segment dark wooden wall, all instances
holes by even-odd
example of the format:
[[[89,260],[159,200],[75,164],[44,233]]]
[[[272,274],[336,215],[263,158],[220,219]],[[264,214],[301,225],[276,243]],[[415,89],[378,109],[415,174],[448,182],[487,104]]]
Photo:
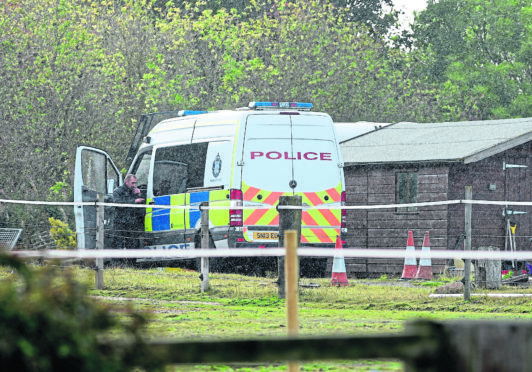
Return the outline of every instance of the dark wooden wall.
[[[473,199],[479,200],[502,201],[532,201],[531,185],[532,181],[531,173],[532,167],[532,148],[531,143],[527,143],[483,160],[469,164],[457,164],[450,167],[449,174],[449,199],[463,199],[466,185],[471,185],[473,190]],[[473,205],[472,212],[472,250],[485,246],[495,246],[504,251],[506,238],[506,222],[503,212],[505,207],[497,205]],[[530,236],[532,209],[528,206],[510,206],[509,209],[520,212],[526,212],[513,215],[510,220],[517,223],[516,234],[516,244],[517,250],[527,250],[531,249]],[[449,206],[449,249],[454,249],[455,237],[463,232],[464,220],[464,207],[460,206]],[[526,165],[527,167],[513,167],[503,168],[503,164],[518,165]],[[494,186],[495,190],[490,190],[490,185]],[[464,248],[462,243],[458,249]]]
[[[504,200],[504,175],[502,167],[502,158],[492,157],[472,164],[457,164],[450,167],[449,178],[449,200],[464,199],[465,195],[465,185],[472,186],[473,199],[480,200],[492,200],[497,201]],[[502,212],[502,206],[480,205],[472,205],[472,250],[484,246],[492,246],[499,247],[504,246],[504,218]],[[463,241],[456,247],[457,237],[464,233],[465,211],[464,205],[450,205],[449,209],[448,240],[448,249],[464,249]],[[495,185],[495,190],[489,191],[489,185]]]
[[[416,249],[421,249],[425,231],[429,231],[431,242],[431,249],[441,249],[447,247],[447,210],[446,206],[419,207],[417,212],[398,212],[395,208],[368,210],[347,210],[348,229],[347,246],[354,248],[384,249],[389,248],[406,249],[407,239],[409,229],[413,231]],[[418,202],[446,200],[448,183],[447,179],[448,167],[444,165],[424,165],[408,167],[374,166],[358,166],[345,168],[347,199],[347,205],[364,205],[395,204],[395,181],[397,172],[418,171]],[[365,259],[346,259],[346,269],[348,273],[373,276],[381,274],[397,274],[402,272],[404,261],[395,259],[382,259],[369,258]],[[442,270],[444,262],[433,262],[433,269],[436,273]]]

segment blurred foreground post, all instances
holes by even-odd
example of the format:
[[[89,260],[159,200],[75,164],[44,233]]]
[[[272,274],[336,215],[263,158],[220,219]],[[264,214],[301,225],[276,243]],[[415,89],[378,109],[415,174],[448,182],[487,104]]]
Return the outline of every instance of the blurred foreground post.
[[[382,359],[399,359],[403,361],[405,372],[442,372],[531,371],[532,322],[519,320],[469,320],[437,321],[419,319],[407,323],[403,331],[388,334],[348,335],[333,335],[244,339],[183,340],[174,342],[153,340],[148,341],[149,355],[155,355],[163,360],[165,364],[217,364],[251,362],[253,364],[270,364],[272,360],[291,360],[300,362],[315,361]],[[115,340],[121,343],[125,340]]]
[[[104,195],[99,193],[98,198],[98,204],[96,208],[96,250],[104,250],[104,207],[102,203],[104,202]],[[103,289],[104,285],[103,276],[103,256],[95,260],[96,265],[95,274],[95,285],[96,289]]]
[[[201,249],[209,249],[209,211],[207,202],[200,203],[201,219]],[[209,257],[201,257],[201,292],[205,292],[210,289],[209,278]]]
[[[293,337],[298,335],[299,322],[298,321],[298,280],[299,282],[297,247],[298,247],[297,240],[298,236],[297,231],[291,230],[285,232],[286,254],[285,263],[286,295],[287,317],[287,322],[288,336]],[[290,362],[288,365],[288,372],[295,372],[299,371],[299,363],[295,362]]]
[[[278,247],[285,248],[284,235],[285,230],[295,230],[297,233],[297,244],[298,246],[301,238],[301,217],[302,213],[301,209],[302,201],[302,196],[280,196],[277,209],[279,213],[279,224]],[[285,290],[285,257],[281,255],[278,259],[278,298],[282,299],[286,297]],[[297,209],[288,209],[278,208],[282,206],[297,206]]]

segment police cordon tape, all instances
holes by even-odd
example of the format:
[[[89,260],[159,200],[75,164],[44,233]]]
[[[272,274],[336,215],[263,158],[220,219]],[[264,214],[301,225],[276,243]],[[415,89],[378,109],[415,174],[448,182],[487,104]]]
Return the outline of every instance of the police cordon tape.
[[[361,205],[339,206],[334,204],[330,204],[317,206],[295,206],[291,205],[267,206],[210,206],[200,207],[198,204],[194,205],[169,205],[147,204],[129,204],[111,203],[89,202],[58,202],[18,200],[0,199],[0,203],[39,205],[76,206],[97,206],[102,205],[106,207],[121,207],[167,209],[208,209],[213,210],[236,209],[299,209],[305,210],[318,209],[335,209],[358,210],[386,209],[397,208],[419,207],[449,205],[463,204],[482,205],[519,206],[532,206],[532,202],[504,201],[470,200],[466,199],[461,199],[441,201],[413,203],[399,204],[371,205]]]
[[[272,206],[264,205],[242,206],[213,206],[185,205],[169,205],[147,204],[132,204],[112,203],[90,202],[60,202],[32,201],[16,200],[0,199],[0,203],[40,205],[75,206],[97,206],[102,205],[106,207],[142,208],[171,209],[206,209],[213,210],[236,209],[296,209],[301,209],[305,210],[314,209],[381,209],[403,207],[414,207],[460,204],[471,201],[461,200],[442,201],[432,202],[401,204],[375,205],[347,206],[329,205],[313,206],[300,206],[286,205]],[[515,205],[517,204],[505,202],[505,205]],[[532,205],[532,201],[528,205]]]
[[[8,253],[23,257],[74,258],[168,258],[225,257],[242,257],[281,256],[285,254],[283,248],[267,248],[261,249],[253,248],[194,250],[170,249],[164,250],[151,250],[147,249],[133,250],[119,250],[113,249],[68,251],[70,250],[13,251]],[[515,252],[435,250],[428,252],[419,251],[407,252],[402,249],[344,249],[344,257],[363,258],[436,258],[445,259],[458,258],[462,259],[513,260],[532,260],[532,252],[521,251]],[[435,206],[459,204],[493,205],[510,206],[532,206],[532,202],[496,201],[458,199],[454,200],[418,203],[375,205],[340,206],[327,205],[314,207],[306,206],[261,206],[262,209],[301,209],[305,210],[314,209],[356,209],[361,210]],[[255,209],[258,206],[203,206],[193,205],[181,206],[84,202],[55,202],[0,199],[0,203],[37,205],[81,206],[127,207],[138,208],[171,209]],[[298,256],[325,257],[334,257],[335,251],[323,248],[298,248]]]
[[[163,250],[138,249],[124,250],[111,249],[95,250],[30,250],[5,252],[16,256],[29,258],[34,257],[41,257],[55,259],[77,258],[81,259],[90,258],[137,258],[186,259],[204,257],[256,257],[285,256],[285,248],[261,248],[189,249],[175,249]],[[532,251],[520,251],[516,252],[502,251],[461,251],[449,250],[411,251],[406,252],[402,249],[356,249],[347,248],[342,250],[345,258],[398,258],[402,259],[406,257],[440,259],[451,259],[455,258],[477,260],[532,260]],[[298,248],[297,252],[299,257],[334,257],[336,253],[334,249],[326,248]]]

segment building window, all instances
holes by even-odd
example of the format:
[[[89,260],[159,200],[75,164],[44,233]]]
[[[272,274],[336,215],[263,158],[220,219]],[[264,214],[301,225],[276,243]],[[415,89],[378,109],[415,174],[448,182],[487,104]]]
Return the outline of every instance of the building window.
[[[417,201],[418,188],[417,187],[417,172],[397,172],[396,175],[396,203],[401,204],[416,203]],[[404,208],[397,208],[396,212],[406,213],[411,212],[417,212],[417,207],[406,207]]]

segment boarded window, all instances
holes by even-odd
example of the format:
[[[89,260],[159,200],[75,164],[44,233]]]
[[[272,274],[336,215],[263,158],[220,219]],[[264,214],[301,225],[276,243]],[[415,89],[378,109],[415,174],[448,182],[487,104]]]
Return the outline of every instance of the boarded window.
[[[397,172],[396,175],[396,204],[403,204],[416,203],[418,191],[417,190],[417,172]],[[395,212],[417,212],[417,207],[406,207],[404,208],[397,208]]]

